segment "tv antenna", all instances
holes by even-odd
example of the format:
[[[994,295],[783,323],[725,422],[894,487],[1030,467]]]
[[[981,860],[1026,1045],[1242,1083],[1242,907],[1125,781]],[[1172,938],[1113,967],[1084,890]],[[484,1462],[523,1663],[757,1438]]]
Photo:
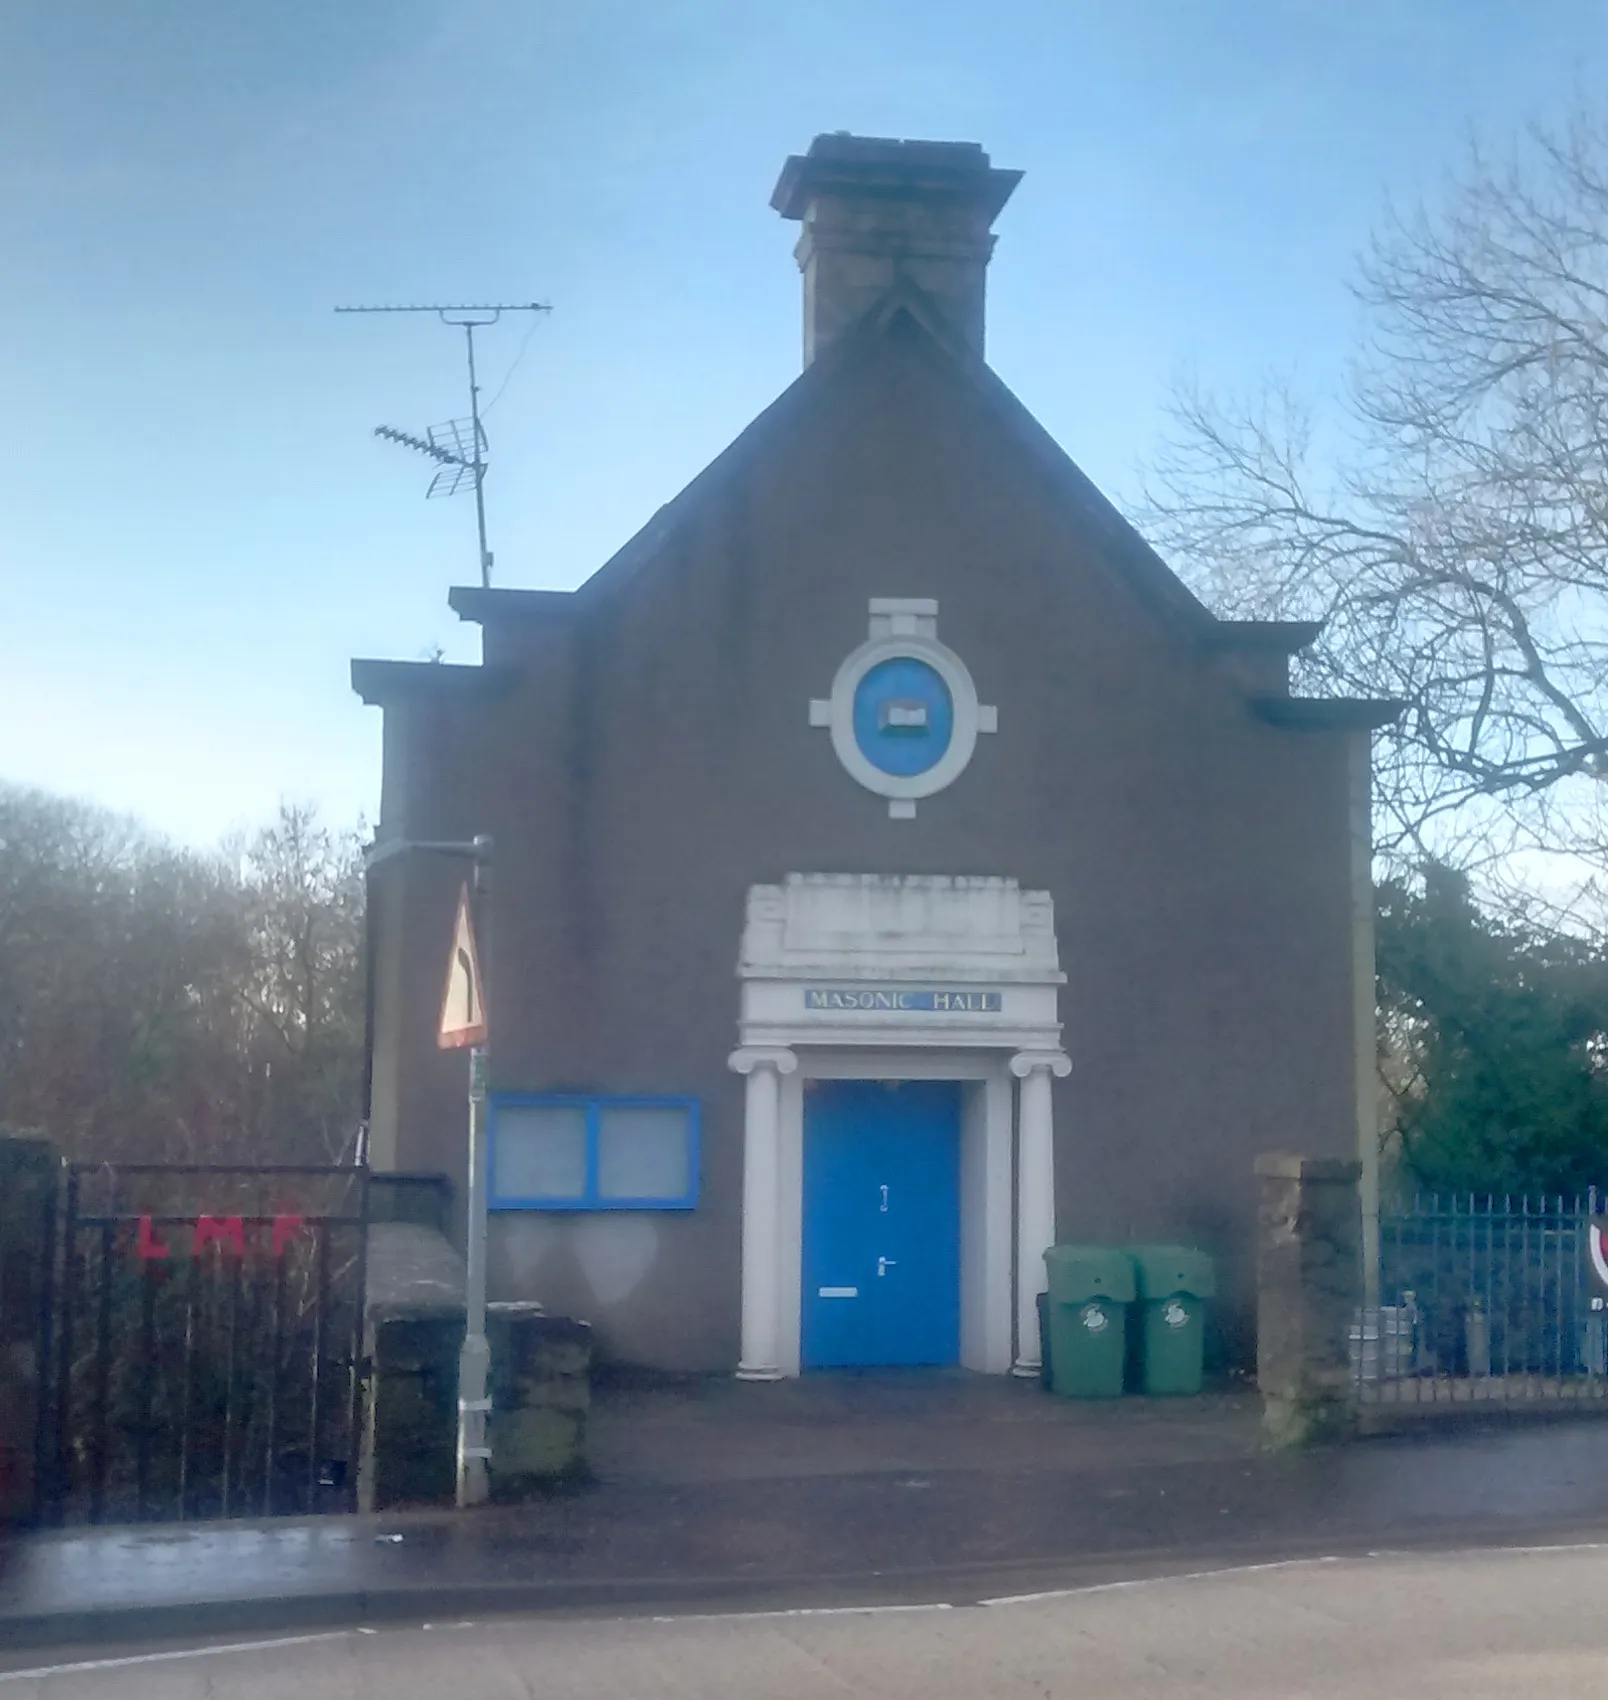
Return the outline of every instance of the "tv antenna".
[[[336,306],[336,313],[434,313],[443,324],[464,329],[470,406],[470,418],[452,420],[428,428],[422,437],[385,424],[375,428],[374,435],[412,449],[439,464],[426,492],[427,499],[450,496],[472,487],[475,498],[482,587],[490,588],[493,556],[488,546],[483,489],[487,463],[487,441],[481,418],[474,346],[475,331],[496,324],[505,313],[542,313],[552,311],[547,303],[467,305]]]

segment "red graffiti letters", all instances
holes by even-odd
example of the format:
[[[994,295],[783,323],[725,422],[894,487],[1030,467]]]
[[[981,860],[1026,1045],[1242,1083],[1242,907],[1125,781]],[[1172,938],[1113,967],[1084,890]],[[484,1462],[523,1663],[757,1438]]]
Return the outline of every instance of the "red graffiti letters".
[[[193,1246],[193,1255],[200,1256],[207,1246],[214,1243],[233,1252],[235,1256],[243,1258],[245,1254],[244,1229],[242,1219],[238,1216],[219,1218],[200,1216],[196,1222]]]
[[[215,1244],[221,1254],[243,1259],[248,1254],[246,1220],[237,1215],[218,1217],[202,1215],[195,1219],[190,1253],[198,1257]],[[257,1219],[252,1225],[254,1230],[259,1226],[267,1232],[269,1254],[276,1259],[282,1258],[295,1238],[304,1229],[305,1219],[300,1214],[282,1213],[267,1220]],[[147,1214],[136,1218],[135,1253],[141,1260],[165,1260],[174,1256],[170,1246],[160,1238],[153,1218]]]
[[[140,1216],[138,1223],[136,1246],[137,1257],[145,1260],[166,1259],[171,1255],[167,1246],[156,1239],[151,1216]]]

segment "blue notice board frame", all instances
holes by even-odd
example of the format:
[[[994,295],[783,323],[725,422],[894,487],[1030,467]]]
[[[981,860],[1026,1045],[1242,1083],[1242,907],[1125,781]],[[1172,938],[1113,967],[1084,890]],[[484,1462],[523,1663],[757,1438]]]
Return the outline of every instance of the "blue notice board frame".
[[[553,1094],[500,1093],[491,1095],[488,1148],[488,1209],[582,1212],[617,1211],[689,1211],[697,1208],[701,1165],[701,1112],[698,1098],[676,1095]],[[620,1198],[598,1195],[600,1130],[603,1110],[616,1107],[682,1109],[687,1115],[688,1188],[680,1197]],[[496,1178],[500,1111],[505,1108],[579,1108],[585,1112],[586,1146],[585,1190],[580,1195],[564,1197],[502,1195]]]

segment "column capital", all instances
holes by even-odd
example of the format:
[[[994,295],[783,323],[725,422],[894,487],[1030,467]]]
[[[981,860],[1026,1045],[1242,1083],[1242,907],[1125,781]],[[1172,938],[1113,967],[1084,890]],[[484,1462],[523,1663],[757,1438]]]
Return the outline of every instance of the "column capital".
[[[728,1067],[734,1072],[746,1076],[761,1068],[771,1068],[781,1077],[797,1071],[798,1060],[795,1052],[788,1047],[744,1046],[731,1053],[728,1059]]]
[[[1024,1050],[1013,1055],[1009,1065],[1011,1073],[1019,1079],[1025,1079],[1036,1070],[1048,1070],[1054,1078],[1063,1078],[1070,1074],[1072,1065],[1070,1060],[1062,1050]]]

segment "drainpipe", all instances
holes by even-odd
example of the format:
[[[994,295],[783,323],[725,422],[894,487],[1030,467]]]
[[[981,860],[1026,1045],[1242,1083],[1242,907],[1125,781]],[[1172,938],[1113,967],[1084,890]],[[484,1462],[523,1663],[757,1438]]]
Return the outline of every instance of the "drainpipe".
[[[370,865],[366,856],[363,869],[364,920],[363,935],[364,969],[364,1053],[357,1161],[365,1165],[369,1158],[372,1123],[376,1011],[376,960],[377,926],[374,907]]]
[[[1380,1303],[1378,1079],[1377,1068],[1377,1000],[1375,947],[1376,899],[1372,876],[1371,795],[1371,733],[1365,730],[1351,737],[1349,753],[1350,878],[1354,1051],[1354,1078],[1357,1154],[1362,1164],[1359,1188],[1362,1224],[1363,1304],[1372,1310]]]

